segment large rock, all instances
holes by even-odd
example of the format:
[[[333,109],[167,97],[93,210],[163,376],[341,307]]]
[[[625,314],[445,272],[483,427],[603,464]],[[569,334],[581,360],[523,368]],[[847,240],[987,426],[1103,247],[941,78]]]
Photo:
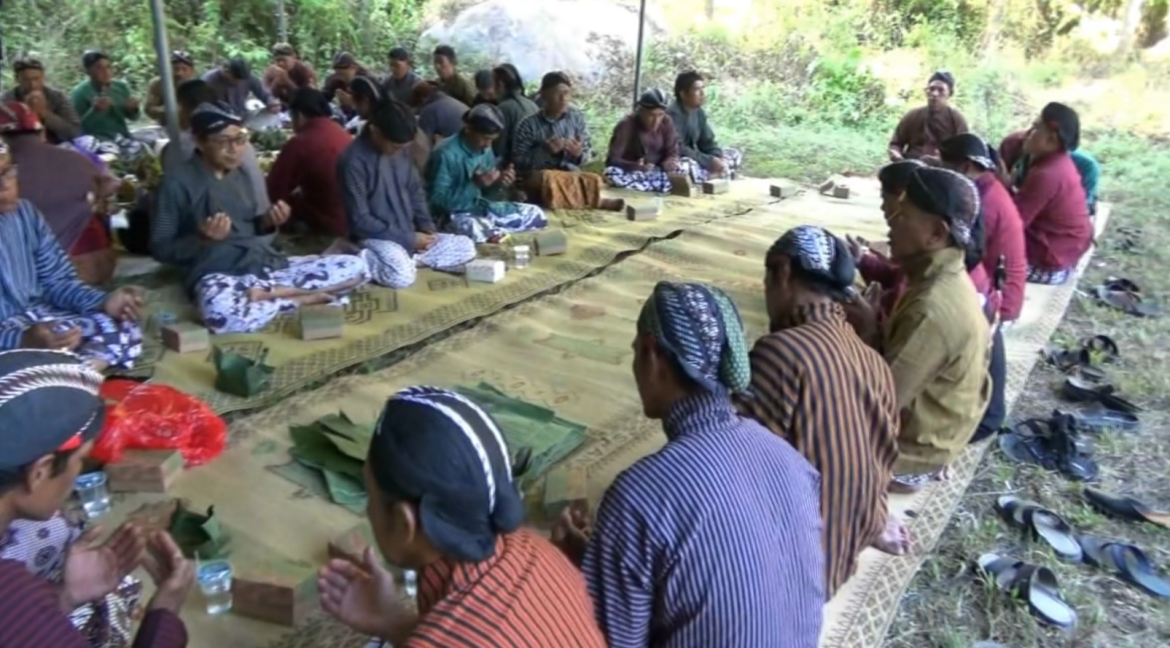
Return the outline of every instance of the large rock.
[[[430,27],[421,37],[422,45],[429,48],[439,43],[450,44],[461,54],[475,54],[495,63],[509,62],[516,66],[526,81],[535,81],[548,71],[563,70],[587,83],[604,73],[601,43],[614,45],[631,53],[636,49],[639,9],[637,4],[622,4],[604,0],[491,0],[464,10],[452,20]],[[661,24],[648,10],[646,32],[647,40],[663,32]]]

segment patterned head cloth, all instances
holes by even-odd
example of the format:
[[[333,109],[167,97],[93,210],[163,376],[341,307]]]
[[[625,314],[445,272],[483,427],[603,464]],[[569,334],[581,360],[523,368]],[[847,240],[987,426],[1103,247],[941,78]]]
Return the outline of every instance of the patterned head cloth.
[[[1046,105],[1041,112],[1041,121],[1056,133],[1066,151],[1074,151],[1079,148],[1080,127],[1078,113],[1069,106],[1055,102]]]
[[[927,83],[930,83],[936,81],[942,81],[948,88],[948,94],[953,96],[955,88],[955,78],[953,74],[946,70],[938,70],[932,74]]]
[[[231,126],[243,127],[243,120],[234,113],[226,103],[217,102],[200,104],[191,115],[190,124],[192,133],[198,137],[213,135]]]
[[[0,470],[24,466],[50,453],[75,449],[98,434],[104,422],[105,407],[99,393],[104,377],[76,356],[66,352],[22,349],[0,352]]]
[[[42,131],[42,125],[38,116],[24,103],[12,101],[0,104],[0,133],[12,135],[23,133],[30,133]]]
[[[358,66],[355,58],[351,53],[343,51],[338,53],[334,58],[332,62],[332,66],[335,70]]]
[[[977,188],[971,180],[964,176],[949,170],[933,167],[923,167],[913,172],[905,193],[905,199],[924,211],[942,218],[950,227],[951,235],[957,244],[966,249],[972,245],[974,229],[981,212],[981,202]]]
[[[963,133],[944,140],[939,146],[940,156],[944,162],[953,163],[964,161],[970,161],[984,170],[994,170],[998,168],[998,153],[982,138],[972,133]]]
[[[766,255],[769,259],[778,255],[786,256],[795,261],[804,277],[811,279],[834,291],[845,291],[854,284],[856,270],[855,262],[845,242],[820,226],[802,225],[789,230],[775,242]]]
[[[638,102],[638,106],[651,110],[660,109],[665,110],[668,106],[668,99],[665,93],[661,90],[657,88],[652,88],[645,91],[641,96]]]
[[[181,50],[176,50],[171,53],[170,62],[173,64],[185,64],[191,67],[194,67],[194,60],[192,56],[189,52]]]
[[[422,528],[428,540],[445,555],[459,560],[477,562],[490,557],[494,550],[496,536],[513,531],[522,523],[524,515],[522,500],[512,480],[510,455],[502,431],[492,417],[473,401],[452,391],[434,387],[417,386],[402,390],[389,399],[376,426],[367,461],[374,479],[381,491],[394,500],[417,503]]]
[[[289,56],[288,57],[296,56],[296,50],[290,43],[277,43],[272,48],[271,53],[273,57]]]
[[[674,358],[686,375],[708,391],[716,393],[747,391],[750,381],[750,367],[742,322],[737,309],[730,299],[719,289],[696,283],[659,282],[643,307],[637,325],[639,331],[653,335],[658,345]]]
[[[878,176],[882,193],[899,197],[905,190],[914,171],[924,166],[920,160],[902,160],[885,165],[879,172]]]
[[[502,113],[498,107],[489,103],[482,103],[464,113],[463,121],[474,131],[488,135],[501,133],[505,125],[505,121]]]

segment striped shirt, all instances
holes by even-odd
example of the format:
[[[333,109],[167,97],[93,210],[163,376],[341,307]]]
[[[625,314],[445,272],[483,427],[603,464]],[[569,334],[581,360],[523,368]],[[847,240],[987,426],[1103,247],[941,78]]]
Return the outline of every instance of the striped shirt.
[[[0,350],[19,348],[25,326],[9,319],[26,312],[33,304],[43,303],[61,310],[79,314],[86,314],[99,311],[106,301],[107,295],[82,283],[79,279],[73,265],[58,243],[47,223],[33,204],[21,199],[15,212],[0,214]]]
[[[453,563],[439,560],[420,572],[418,598],[419,622],[405,644],[405,648],[448,648],[458,646],[491,646],[495,648],[605,648],[605,641],[595,624],[590,600],[580,573],[559,550],[531,529],[523,528],[498,539],[494,555],[481,563]]]
[[[892,373],[882,357],[857,337],[837,303],[803,307],[781,324],[781,329],[759,340],[751,352],[752,378],[751,396],[740,400],[740,409],[794,445],[820,472],[822,480],[821,514],[825,524],[826,592],[830,598],[856,570],[858,554],[882,534],[887,519],[887,492],[897,454],[897,401]]]
[[[68,616],[61,611],[58,597],[49,586],[48,582],[33,575],[22,561],[0,559],[0,648],[89,648],[90,641],[74,627]],[[177,615],[165,610],[151,610],[143,617],[132,648],[182,648],[187,645],[187,634],[183,623]]]
[[[549,119],[542,110],[522,119],[517,126],[513,137],[512,160],[518,172],[522,174],[534,171],[549,170],[575,171],[592,158],[592,140],[583,113],[576,109],[570,107],[556,119]],[[572,160],[566,151],[553,155],[544,144],[554,138],[581,140],[583,144],[581,157]]]
[[[623,471],[604,496],[582,567],[592,594],[598,618],[611,647],[813,648],[819,643],[824,595],[818,476],[794,448],[753,421],[739,417],[728,398],[704,393],[675,404],[664,421],[667,446]]]

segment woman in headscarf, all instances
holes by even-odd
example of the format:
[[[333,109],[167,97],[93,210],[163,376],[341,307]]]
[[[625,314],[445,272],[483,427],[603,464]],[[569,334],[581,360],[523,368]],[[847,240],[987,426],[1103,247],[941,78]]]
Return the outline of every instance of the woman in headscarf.
[[[736,308],[724,293],[707,285],[660,282],[642,308],[634,341],[633,373],[646,417],[663,421],[666,446],[620,473],[605,495],[589,538],[582,518],[567,511],[553,532],[553,539],[583,567],[601,627],[611,646],[697,646],[811,648],[818,644],[825,590],[819,507],[819,485],[816,471],[792,446],[753,421],[740,417],[730,397],[749,389],[750,369],[742,325]]]
[[[667,115],[668,99],[660,89],[653,88],[643,93],[634,112],[622,119],[615,128],[611,138],[604,176],[609,184],[616,187],[639,191],[664,193],[670,191],[674,184],[698,180],[701,169],[694,161],[680,157],[679,141],[673,123]]]
[[[969,179],[946,169],[921,167],[912,171],[895,214],[888,220],[891,257],[906,273],[906,289],[887,320],[878,345],[894,376],[900,413],[899,452],[892,489],[902,492],[917,490],[930,480],[949,478],[949,467],[970,441],[987,407],[992,389],[989,377],[990,330],[977,289],[967,273],[967,258],[973,245],[980,206],[978,191]]]
[[[390,397],[375,430],[363,472],[369,496],[368,511],[380,557],[369,547],[361,565],[336,559],[320,571],[318,583],[322,608],[351,628],[396,646],[490,645],[505,648],[533,646],[603,648],[606,644],[594,621],[590,600],[580,573],[540,534],[523,526],[524,506],[513,480],[509,450],[499,426],[478,404],[454,392],[434,387],[411,387]],[[411,610],[395,592],[394,578],[382,564],[382,557],[396,568],[419,571],[418,612]]]
[[[928,105],[908,111],[898,124],[889,145],[888,153],[891,162],[907,159],[937,159],[938,147],[943,140],[969,131],[966,120],[959,110],[949,104],[955,93],[955,78],[950,72],[941,70],[936,72],[930,77],[926,90]]]
[[[433,216],[446,219],[445,227],[454,233],[468,237],[477,243],[497,242],[507,234],[544,228],[549,222],[540,206],[524,203],[490,200],[489,192],[502,192],[513,186],[516,178],[511,164],[500,168],[491,145],[504,131],[504,117],[498,107],[484,103],[466,112],[462,132],[439,143],[433,150],[427,169],[429,202]]]

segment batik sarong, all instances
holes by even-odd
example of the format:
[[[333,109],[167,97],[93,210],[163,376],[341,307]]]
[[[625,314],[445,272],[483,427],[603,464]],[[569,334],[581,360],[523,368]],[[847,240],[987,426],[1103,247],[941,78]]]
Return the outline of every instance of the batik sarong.
[[[475,243],[495,242],[503,238],[506,234],[541,229],[548,225],[548,221],[542,209],[536,205],[512,202],[488,202],[485,208],[486,213],[478,214],[467,212],[459,212],[451,215],[448,229],[453,233],[470,238]]]
[[[374,282],[380,285],[396,289],[410,287],[416,280],[418,266],[449,272],[460,272],[463,265],[476,258],[475,244],[469,237],[451,234],[437,234],[433,246],[420,253],[411,253],[395,242],[371,239],[363,241],[359,244],[363,248],[360,254],[368,265]]]
[[[614,187],[644,192],[667,193],[671,191],[670,175],[689,175],[694,182],[703,182],[697,179],[702,170],[696,162],[688,158],[683,158],[679,160],[677,170],[671,174],[659,167],[646,171],[629,171],[614,167],[607,167],[603,174],[608,184]]]
[[[51,323],[64,327],[74,327],[81,330],[81,345],[73,351],[84,360],[104,362],[109,368],[129,369],[142,353],[142,332],[137,322],[116,320],[104,313],[76,314],[42,303],[31,304],[23,313],[0,322],[0,329],[10,329],[23,330],[37,323]]]
[[[1075,270],[1071,268],[1051,271],[1029,267],[1027,279],[1028,283],[1042,284],[1047,285],[1058,285],[1063,284],[1069,280]]]

